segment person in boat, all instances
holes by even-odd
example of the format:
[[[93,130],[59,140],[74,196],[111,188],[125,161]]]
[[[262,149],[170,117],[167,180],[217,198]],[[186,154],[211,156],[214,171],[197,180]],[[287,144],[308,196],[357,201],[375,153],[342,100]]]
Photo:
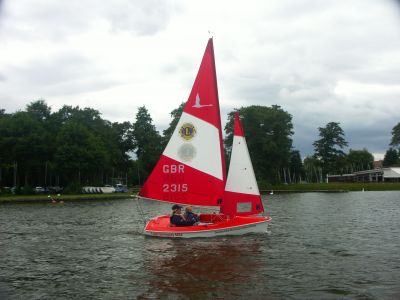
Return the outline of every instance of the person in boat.
[[[185,209],[185,211],[184,218],[188,221],[192,221],[199,222],[199,216],[197,214],[193,213],[193,208],[191,206],[187,206]]]
[[[175,204],[172,207],[172,214],[170,218],[170,223],[174,225],[179,227],[186,226],[191,226],[195,224],[197,222],[193,220],[186,220],[182,214],[182,206]]]

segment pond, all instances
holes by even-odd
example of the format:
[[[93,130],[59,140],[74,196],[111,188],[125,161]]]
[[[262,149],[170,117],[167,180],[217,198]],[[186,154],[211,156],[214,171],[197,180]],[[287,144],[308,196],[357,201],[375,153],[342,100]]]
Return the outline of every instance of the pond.
[[[265,208],[272,219],[267,234],[207,239],[175,240],[145,237],[141,233],[143,221],[137,210],[137,203],[133,199],[71,202],[56,205],[47,203],[0,204],[0,299],[118,299],[151,298],[188,299],[225,298],[240,299],[400,299],[400,192],[354,192],[333,194],[325,193],[277,194],[263,197]],[[142,207],[148,216],[170,212],[170,205],[142,201]]]

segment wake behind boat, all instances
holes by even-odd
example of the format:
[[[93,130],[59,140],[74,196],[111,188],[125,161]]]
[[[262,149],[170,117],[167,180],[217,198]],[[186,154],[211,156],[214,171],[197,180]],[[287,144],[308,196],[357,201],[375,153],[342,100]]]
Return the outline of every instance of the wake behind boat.
[[[239,115],[235,114],[234,135],[228,178],[225,172],[225,165],[216,73],[212,38],[210,38],[207,45],[200,67],[187,102],[180,119],[169,142],[155,167],[139,193],[139,198],[187,205],[208,206],[219,207],[219,213],[211,214],[201,214],[199,223],[193,226],[177,227],[171,224],[169,215],[155,217],[148,221],[144,229],[144,233],[151,236],[188,238],[197,237],[209,237],[225,235],[239,235],[249,233],[266,232],[270,217],[261,215],[264,210],[240,120]]]

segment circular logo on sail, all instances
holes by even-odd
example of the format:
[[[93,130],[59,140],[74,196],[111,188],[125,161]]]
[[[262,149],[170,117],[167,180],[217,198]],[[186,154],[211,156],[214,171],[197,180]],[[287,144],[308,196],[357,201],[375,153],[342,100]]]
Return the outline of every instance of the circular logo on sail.
[[[191,161],[196,155],[196,149],[192,144],[186,143],[179,147],[178,152],[178,156],[183,160],[181,161],[187,162]]]
[[[180,134],[183,139],[187,141],[191,140],[195,135],[196,134],[196,130],[193,124],[189,123],[184,123],[181,127],[179,131]]]

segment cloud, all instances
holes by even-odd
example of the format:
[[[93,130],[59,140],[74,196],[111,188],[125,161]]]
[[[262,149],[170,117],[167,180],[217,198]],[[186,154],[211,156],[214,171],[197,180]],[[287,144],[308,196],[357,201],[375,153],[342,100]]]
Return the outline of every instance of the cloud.
[[[99,26],[112,31],[125,31],[144,36],[153,35],[160,31],[165,29],[171,16],[175,13],[179,11],[179,6],[172,1],[151,0],[147,1],[133,0],[118,0],[111,2],[101,2],[94,0],[73,0],[65,2],[57,2],[45,0],[38,0],[33,3],[28,0],[23,0],[19,1],[7,1],[5,7],[5,17],[9,24],[6,29],[17,39],[24,39],[33,40],[37,39],[52,40],[64,40],[71,36],[90,30]]]
[[[294,144],[304,156],[313,153],[312,142],[318,138],[318,129],[331,121],[340,122],[352,149],[367,148],[377,153],[384,153],[388,146],[391,128],[398,123],[400,76],[400,7],[398,1],[388,0],[322,1],[300,0],[296,1],[282,0],[241,2],[223,1],[160,1],[118,0],[111,3],[92,0],[57,2],[47,0],[27,1],[8,1],[3,2],[3,12],[0,28],[0,100],[8,111],[23,108],[27,101],[42,97],[57,108],[64,103],[91,106],[103,112],[104,117],[119,121],[132,120],[138,106],[146,104],[158,128],[163,129],[169,122],[169,112],[187,99],[203,53],[209,30],[215,32],[214,42],[219,90],[223,122],[227,119],[225,114],[234,108],[249,105],[279,105],[293,116],[294,130]]]
[[[165,29],[172,14],[180,9],[173,1],[153,0],[144,1],[138,0],[131,1],[123,0],[117,0],[112,3],[113,7],[117,7],[120,9],[110,9],[106,14],[108,17],[114,30],[131,31],[139,35],[153,35],[160,31]]]

